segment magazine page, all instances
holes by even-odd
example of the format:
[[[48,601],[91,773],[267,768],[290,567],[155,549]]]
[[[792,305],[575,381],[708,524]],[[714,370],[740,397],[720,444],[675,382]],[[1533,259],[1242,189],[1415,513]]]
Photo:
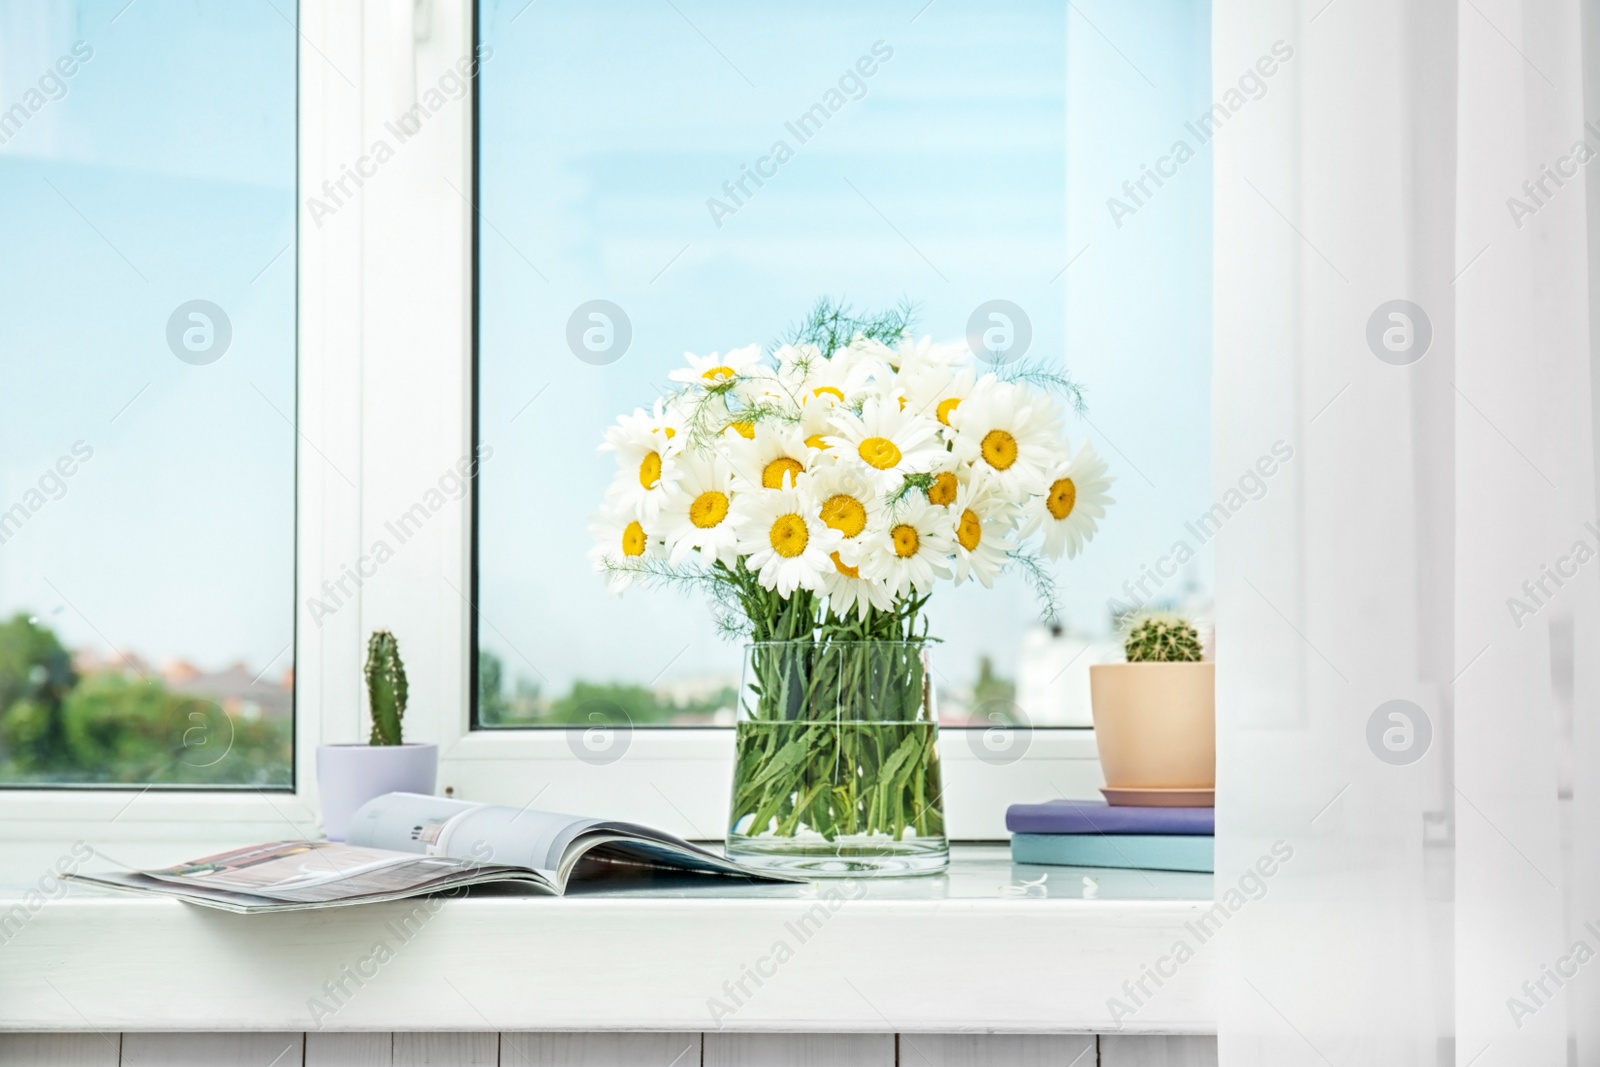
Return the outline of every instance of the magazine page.
[[[231,891],[199,882],[181,884],[154,878],[137,871],[71,874],[65,877],[97,886],[177,899],[194,904],[241,914],[304,910],[397,900],[441,892],[453,894],[462,889],[478,885],[520,883],[525,890],[547,894],[556,892],[548,880],[531,871],[501,868],[481,868],[470,874],[456,874],[441,880],[384,892],[324,900],[290,901]]]
[[[715,853],[671,834],[623,821],[596,821],[571,846],[556,880],[558,887],[563,887],[577,861],[584,857],[698,873],[737,877],[762,881],[797,881],[785,876],[745,869]]]
[[[439,857],[424,857],[324,841],[299,840],[251,846],[157,870],[140,872],[155,881],[192,889],[211,889],[285,902],[318,902],[416,890],[473,870],[480,865]]]
[[[705,849],[667,833],[633,823],[595,819],[526,808],[518,809],[415,794],[391,793],[368,802],[355,815],[348,836],[350,844],[486,863],[526,866],[547,877],[561,892],[578,861],[586,856],[615,864],[775,881],[799,880],[750,872]]]
[[[479,864],[502,864],[530,868],[554,880],[571,843],[601,821],[558,813],[480,804],[418,794],[390,793],[368,802],[354,816],[347,836],[350,843],[371,848],[415,853]]]

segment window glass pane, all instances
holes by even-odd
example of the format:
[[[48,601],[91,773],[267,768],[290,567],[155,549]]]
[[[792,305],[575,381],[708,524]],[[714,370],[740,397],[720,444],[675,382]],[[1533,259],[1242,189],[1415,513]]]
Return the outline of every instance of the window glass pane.
[[[165,0],[36,3],[0,2],[0,288],[7,313],[0,317],[0,783],[291,784],[294,544],[296,37],[294,3],[196,4]]]
[[[1138,5],[1086,2],[845,4],[626,3],[584,8],[479,0],[479,36],[495,50],[479,79],[479,437],[495,449],[479,478],[480,725],[582,721],[585,700],[607,698],[640,723],[729,722],[739,654],[716,634],[704,598],[636,588],[614,600],[587,566],[588,516],[598,509],[615,462],[594,450],[617,416],[654,400],[687,350],[702,354],[776,340],[823,295],[865,310],[917,305],[916,334],[957,341],[982,303],[1004,298],[1024,310],[1033,337],[1026,357],[1083,382],[1088,416],[1068,421],[1069,438],[1092,440],[1116,476],[1116,503],[1087,553],[1056,568],[1063,608],[1061,630],[1042,628],[1026,581],[1008,574],[994,588],[940,585],[931,606],[942,723],[980,722],[978,704],[1015,699],[1037,724],[1088,725],[1087,665],[1115,654],[1114,605],[1177,604],[1204,614],[1211,584],[1208,548],[1184,526],[1209,507],[1210,157],[1204,144],[1165,189],[1148,183],[1130,216],[1108,210],[1209,106],[1208,5],[1187,0]],[[579,358],[567,340],[574,312],[595,299],[613,302],[626,317],[629,345],[614,362]],[[1177,564],[1172,549],[1182,537],[1195,541]]]

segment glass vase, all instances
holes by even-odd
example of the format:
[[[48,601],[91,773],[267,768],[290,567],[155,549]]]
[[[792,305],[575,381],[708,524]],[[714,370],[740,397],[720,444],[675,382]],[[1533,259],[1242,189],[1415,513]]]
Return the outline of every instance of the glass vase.
[[[736,732],[736,756],[727,856],[745,865],[810,877],[921,874],[941,871],[948,865],[937,742],[936,707],[924,646],[913,641],[806,641],[754,643],[746,646]]]

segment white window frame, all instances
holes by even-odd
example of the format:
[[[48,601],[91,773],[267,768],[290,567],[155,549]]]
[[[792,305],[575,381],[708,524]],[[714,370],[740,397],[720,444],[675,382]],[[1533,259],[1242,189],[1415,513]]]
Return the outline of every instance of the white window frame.
[[[397,140],[387,126],[413,106],[416,94],[473,51],[473,0],[398,0],[360,5],[341,0],[300,0],[298,392],[295,789],[285,792],[104,788],[0,791],[0,816],[15,835],[52,838],[79,832],[95,840],[182,838],[204,822],[208,839],[249,839],[317,832],[316,746],[360,741],[365,735],[361,666],[367,632],[391,628],[401,639],[411,685],[406,738],[440,745],[440,789],[459,797],[635,819],[695,838],[720,839],[725,825],[732,766],[731,728],[641,728],[630,733],[623,757],[604,766],[576,758],[580,732],[554,728],[471,730],[470,607],[472,550],[470,496],[449,501],[399,547],[385,528],[472,450],[473,180],[472,98],[449,103],[381,164],[370,161],[375,142]],[[1003,838],[1006,804],[1060,795],[1097,798],[1101,777],[1091,730],[1034,730],[1015,761],[999,762],[971,730],[941,735],[948,832],[957,839]],[[309,200],[344,177],[348,168],[372,172],[331,214],[313,220]],[[346,592],[330,615],[312,607],[342,582]],[[370,550],[380,538],[396,551],[376,566]],[[356,589],[350,571],[370,572]]]

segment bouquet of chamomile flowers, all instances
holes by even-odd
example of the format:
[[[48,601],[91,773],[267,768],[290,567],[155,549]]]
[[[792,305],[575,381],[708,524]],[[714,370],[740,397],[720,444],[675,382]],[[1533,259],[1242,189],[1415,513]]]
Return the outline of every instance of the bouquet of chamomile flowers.
[[[1106,465],[1086,441],[1072,448],[1064,437],[1064,408],[1082,403],[1070,380],[1032,366],[987,368],[963,343],[943,344],[911,337],[908,310],[861,318],[824,301],[787,341],[766,354],[757,344],[709,356],[686,355],[687,366],[670,374],[677,388],[652,406],[620,417],[600,448],[616,455],[617,473],[593,526],[590,558],[615,593],[635,582],[697,585],[712,596],[723,630],[761,642],[829,636],[837,640],[914,640],[927,637],[923,610],[938,581],[991,583],[1007,567],[1021,567],[1051,616],[1055,605],[1045,560],[1074,555],[1092,538],[1111,498]]]
[[[723,632],[749,638],[738,719],[728,855],[748,864],[803,871],[935,870],[947,862],[936,726],[923,649],[929,637],[925,608],[939,580],[989,585],[1008,567],[1019,566],[1053,616],[1053,588],[1042,560],[1075,555],[1094,534],[1109,499],[1106,466],[1086,442],[1073,450],[1063,438],[1064,405],[1081,400],[1070,380],[1035,367],[982,368],[966,347],[911,338],[908,309],[867,318],[823,301],[787,341],[766,354],[758,345],[686,360],[670,377],[678,387],[652,406],[621,417],[600,446],[616,455],[617,472],[595,526],[591,560],[617,593],[634,583],[687,585],[709,593]]]

